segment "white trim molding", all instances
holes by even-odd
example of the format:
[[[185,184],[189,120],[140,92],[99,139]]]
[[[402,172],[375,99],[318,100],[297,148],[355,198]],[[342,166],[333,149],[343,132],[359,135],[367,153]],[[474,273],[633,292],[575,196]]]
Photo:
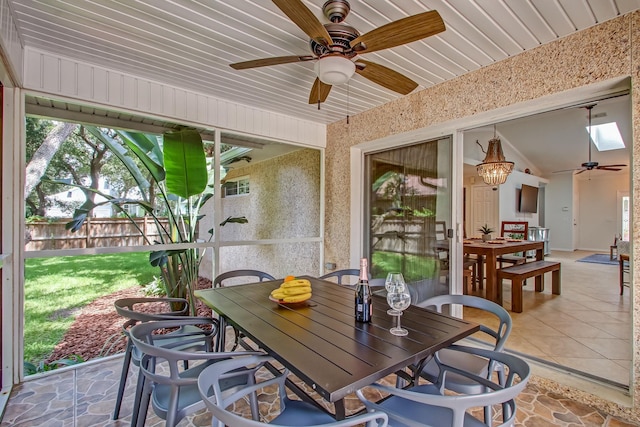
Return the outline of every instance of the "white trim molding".
[[[25,51],[24,70],[24,85],[25,89],[68,98],[84,103],[97,104],[119,110],[134,111],[146,115],[167,117],[182,122],[196,123],[208,127],[228,130],[282,140],[311,147],[322,148],[326,146],[326,125],[304,120],[221,99],[121,72],[27,47]]]
[[[22,82],[23,69],[24,63],[24,51],[23,44],[14,17],[14,13],[10,5],[9,0],[0,0],[0,48],[1,56],[4,58],[3,65],[0,70],[0,76],[3,86],[20,86]]]

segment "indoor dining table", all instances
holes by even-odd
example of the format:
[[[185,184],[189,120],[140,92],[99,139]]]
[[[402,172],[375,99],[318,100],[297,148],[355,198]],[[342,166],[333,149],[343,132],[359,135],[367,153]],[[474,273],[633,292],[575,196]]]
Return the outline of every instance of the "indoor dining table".
[[[302,303],[286,305],[270,300],[270,292],[281,285],[281,280],[195,291],[196,296],[220,316],[221,329],[230,324],[241,331],[261,349],[270,354],[327,401],[334,403],[336,419],[345,418],[344,398],[358,389],[409,366],[421,364],[437,351],[479,330],[477,324],[411,305],[402,315],[402,326],[410,331],[407,337],[393,336],[389,331],[396,320],[386,313],[388,306],[385,298],[374,293],[372,323],[357,323],[354,316],[354,291],[348,287],[320,279],[303,276],[311,282],[313,293],[311,299]],[[222,339],[220,345],[224,346],[224,334],[219,334]]]
[[[479,268],[482,268],[482,264],[486,265],[486,270],[485,274],[486,282],[485,298],[497,303],[501,304],[501,296],[502,292],[501,287],[497,282],[497,260],[498,256],[508,254],[536,250],[535,260],[544,260],[544,242],[538,241],[508,239],[485,242],[478,239],[467,240],[465,239],[463,243],[463,250],[464,254],[476,254],[482,261]]]

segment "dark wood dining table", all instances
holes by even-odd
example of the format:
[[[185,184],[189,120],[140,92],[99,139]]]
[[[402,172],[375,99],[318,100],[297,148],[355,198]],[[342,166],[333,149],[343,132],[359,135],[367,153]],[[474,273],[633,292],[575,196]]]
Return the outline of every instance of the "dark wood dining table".
[[[497,303],[501,304],[501,287],[497,282],[497,258],[501,255],[536,250],[535,260],[544,260],[544,242],[527,240],[517,241],[510,241],[506,239],[487,242],[480,240],[464,240],[463,245],[463,250],[464,254],[474,254],[480,257],[481,260],[480,269],[484,263],[486,270],[485,274],[486,282],[485,298]]]
[[[385,313],[389,309],[385,297],[373,295],[373,314],[371,324],[356,323],[354,316],[354,291],[348,287],[312,277],[303,277],[312,283],[313,297],[303,303],[288,306],[269,300],[270,292],[281,285],[282,280],[195,291],[195,295],[219,315],[223,326],[229,324],[241,331],[259,347],[271,355],[326,400],[334,404],[336,419],[345,419],[344,398],[358,389],[411,365],[423,362],[437,351],[479,330],[479,325],[411,305],[402,315],[402,326],[410,331],[407,337],[397,337],[388,332],[396,320]]]

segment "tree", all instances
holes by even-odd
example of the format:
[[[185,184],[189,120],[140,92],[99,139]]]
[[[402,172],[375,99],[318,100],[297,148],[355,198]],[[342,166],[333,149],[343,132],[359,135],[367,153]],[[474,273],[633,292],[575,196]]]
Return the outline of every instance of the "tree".
[[[25,200],[30,195],[33,190],[38,184],[44,175],[52,159],[62,145],[67,139],[72,132],[79,126],[75,123],[59,122],[49,133],[42,143],[34,153],[26,168],[25,187]]]
[[[85,127],[78,125],[75,130],[69,134],[65,141],[57,150],[46,166],[46,176],[51,179],[64,180],[88,188],[82,191],[88,199],[95,200],[95,190],[99,189],[101,178],[109,185],[109,193],[123,198],[136,184],[120,161],[118,161],[104,144],[87,131]],[[80,206],[79,202],[69,202],[55,198],[47,197],[61,191],[59,185],[53,185],[49,182],[40,180],[25,199],[27,215],[45,216],[47,208],[55,206],[64,211],[72,211]],[[27,117],[26,125],[27,129],[27,159],[30,164],[36,153],[45,151],[42,147],[55,131],[56,127],[56,122],[39,118]],[[115,131],[103,129],[103,131],[115,137]]]

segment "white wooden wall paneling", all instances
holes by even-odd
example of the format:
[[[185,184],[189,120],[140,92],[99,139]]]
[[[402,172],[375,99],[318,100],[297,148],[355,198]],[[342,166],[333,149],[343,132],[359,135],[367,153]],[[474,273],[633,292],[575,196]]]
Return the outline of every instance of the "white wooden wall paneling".
[[[22,81],[24,58],[24,52],[21,39],[16,25],[12,10],[9,4],[8,0],[0,0],[0,49],[7,60],[4,67],[8,68],[11,77],[4,75],[0,76],[3,80],[2,83],[6,86],[15,84],[17,86],[21,85]],[[11,82],[7,81],[9,78],[14,81]]]
[[[24,89],[73,98],[88,102],[162,116],[180,121],[202,124],[206,126],[277,139],[313,147],[324,148],[326,144],[326,125],[303,120],[243,105],[131,75],[125,73],[62,57],[27,47],[25,51]]]

